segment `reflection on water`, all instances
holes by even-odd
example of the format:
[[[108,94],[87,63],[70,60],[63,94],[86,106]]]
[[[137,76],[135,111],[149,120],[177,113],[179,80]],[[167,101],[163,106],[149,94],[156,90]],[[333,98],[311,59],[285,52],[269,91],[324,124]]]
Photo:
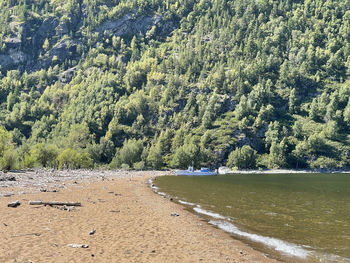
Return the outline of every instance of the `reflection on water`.
[[[255,175],[242,175],[195,177],[183,177],[167,176],[157,178],[155,182],[160,191],[176,196],[178,200],[198,213],[205,215],[210,223],[232,234],[236,237],[273,256],[281,259],[295,262],[295,258],[288,260],[287,254],[291,256],[297,256],[300,261],[307,257],[307,260],[343,261],[348,262],[350,255],[350,175],[340,174],[325,174]]]

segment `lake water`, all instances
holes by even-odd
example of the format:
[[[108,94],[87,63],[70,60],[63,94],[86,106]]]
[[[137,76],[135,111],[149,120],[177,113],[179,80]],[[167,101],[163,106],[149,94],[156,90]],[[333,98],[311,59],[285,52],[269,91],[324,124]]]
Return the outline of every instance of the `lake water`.
[[[344,174],[288,174],[262,175],[252,174],[236,175],[194,177],[176,176],[157,177],[154,181],[157,191],[166,193],[185,206],[191,211],[200,215],[211,224],[230,233],[236,238],[241,240],[271,257],[289,262],[350,262],[350,175]]]

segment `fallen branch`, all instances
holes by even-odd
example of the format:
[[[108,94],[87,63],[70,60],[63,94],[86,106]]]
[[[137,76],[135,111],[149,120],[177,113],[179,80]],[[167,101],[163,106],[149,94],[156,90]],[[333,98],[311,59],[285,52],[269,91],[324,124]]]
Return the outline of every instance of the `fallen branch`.
[[[81,206],[81,203],[79,202],[55,202],[57,201],[51,202],[35,201],[29,201],[29,205],[40,205],[57,206]]]
[[[15,235],[11,237],[13,238],[18,237],[29,236],[34,235],[35,236],[39,236],[42,234],[40,233],[27,233],[29,234]]]
[[[8,203],[8,207],[12,207],[15,208],[20,205],[20,202],[17,200],[11,203]]]
[[[86,248],[90,247],[86,244],[69,244],[66,246],[70,247],[75,248]]]

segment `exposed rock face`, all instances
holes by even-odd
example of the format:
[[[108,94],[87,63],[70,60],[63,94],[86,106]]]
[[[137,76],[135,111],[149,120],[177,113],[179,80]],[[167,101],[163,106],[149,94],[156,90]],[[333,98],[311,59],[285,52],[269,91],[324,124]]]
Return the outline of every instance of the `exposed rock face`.
[[[57,56],[59,60],[63,61],[67,56],[67,52],[76,52],[77,42],[78,41],[74,40],[65,39],[61,41],[50,51],[50,57],[53,56]]]
[[[151,16],[153,17],[142,15],[136,18],[134,14],[128,14],[117,20],[105,22],[103,25],[96,29],[96,32],[102,33],[106,32],[117,36],[121,36],[129,34],[141,34],[145,35],[154,25],[156,28],[158,33],[162,35],[166,35],[170,33],[174,29],[174,25],[170,22],[164,24],[163,16],[158,15]]]
[[[10,37],[7,37],[4,42],[6,46],[4,54],[0,55],[0,67],[6,70],[11,69],[17,69],[31,71],[33,68],[32,63],[37,60],[38,56],[42,51],[42,47],[45,40],[47,38],[53,37],[56,34],[54,29],[58,26],[59,22],[57,18],[49,18],[41,22],[40,20],[23,23],[11,22],[10,25],[11,30]],[[45,67],[45,63],[43,66]]]
[[[21,51],[20,47],[21,43],[19,42],[17,43],[11,42],[9,46],[12,48],[8,48],[6,53],[2,55],[0,55],[0,64],[1,68],[6,69],[12,69],[16,67],[23,70],[24,68],[23,63],[25,63],[29,56],[22,51]],[[8,46],[8,43],[6,43],[6,46]]]
[[[4,39],[5,48],[0,55],[0,67],[4,70],[16,69],[25,70],[29,72],[47,68],[63,62],[67,59],[79,59],[77,52],[77,47],[79,43],[88,40],[68,37],[71,30],[78,32],[81,25],[81,18],[71,14],[69,18],[69,22],[62,22],[58,17],[49,17],[44,20],[40,20],[40,18],[23,23],[19,22],[10,22],[11,32]],[[117,20],[106,21],[94,31],[102,35],[106,32],[111,35],[120,36],[120,37],[140,34],[144,35],[151,30],[153,35],[164,37],[173,31],[175,27],[173,22],[165,22],[162,16],[157,14],[152,16],[142,15],[137,16],[135,13],[130,13]],[[49,41],[49,50],[44,50],[43,45],[47,38]]]
[[[74,59],[74,55],[76,51],[78,42],[76,40],[64,39],[63,39],[50,50],[47,58],[42,60],[43,61],[37,61],[32,67],[32,69],[36,70],[40,70],[42,68],[47,68],[51,66],[53,64],[59,62],[64,62],[66,58]]]
[[[22,43],[21,39],[19,38],[14,37],[12,37],[7,38],[4,42],[5,44],[8,49],[17,49],[21,47]]]
[[[45,20],[44,20],[40,26],[36,31],[32,38],[32,45],[34,53],[34,55],[38,55],[39,52],[46,38],[50,38],[56,34],[56,27],[57,27],[59,23],[58,19],[54,18],[49,18]],[[34,48],[37,47],[36,49]]]
[[[71,68],[63,72],[58,75],[59,80],[63,83],[67,83],[71,81],[75,74],[77,70],[77,67],[72,67],[74,68]]]

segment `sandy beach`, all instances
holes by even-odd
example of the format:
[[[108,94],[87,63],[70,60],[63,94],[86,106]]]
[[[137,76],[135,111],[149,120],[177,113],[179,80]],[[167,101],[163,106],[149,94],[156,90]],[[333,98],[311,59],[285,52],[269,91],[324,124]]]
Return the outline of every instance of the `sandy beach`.
[[[228,234],[209,225],[199,217],[187,211],[181,206],[153,192],[148,183],[149,178],[163,174],[164,172],[65,171],[61,172],[43,171],[0,175],[0,257],[0,262],[128,262],[276,262],[239,241],[235,240]],[[56,207],[27,204],[32,200],[71,202],[81,202],[82,206],[63,210]],[[15,208],[7,207],[8,203],[19,200],[21,204]],[[85,244],[88,248],[72,248],[68,244]],[[180,216],[171,216],[175,212]],[[1,180],[5,177],[12,180]]]

